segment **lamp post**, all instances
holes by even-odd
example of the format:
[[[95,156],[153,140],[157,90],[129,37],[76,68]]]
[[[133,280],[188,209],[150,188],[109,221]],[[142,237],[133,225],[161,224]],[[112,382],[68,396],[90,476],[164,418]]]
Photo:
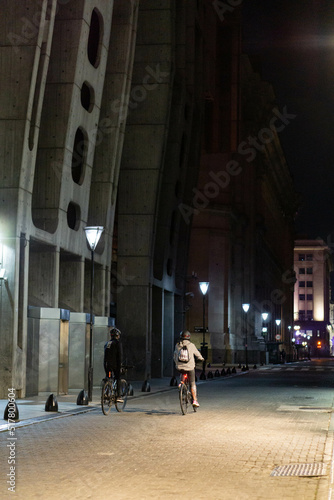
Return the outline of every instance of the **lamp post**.
[[[279,327],[281,323],[281,321],[280,319],[276,319],[275,321],[276,325],[276,337],[275,339],[277,342],[278,343],[281,337],[279,331]],[[279,362],[279,348],[277,344],[277,351],[276,349],[277,355],[277,362]]]
[[[250,304],[246,303],[242,304],[242,306],[243,309],[245,314],[245,358],[246,370],[248,370],[249,369],[248,364],[248,339],[247,322],[247,318],[246,320],[247,313],[250,307]]]
[[[268,327],[266,326],[265,325],[266,320],[268,319],[269,315],[267,312],[265,312],[261,314],[262,320],[262,334],[265,341],[265,361],[267,365],[269,361],[268,346]],[[266,335],[266,339],[265,337]]]
[[[205,297],[209,287],[209,282],[199,282],[199,286],[202,294],[203,296],[203,334],[202,347],[201,352],[204,359],[203,364],[203,373],[205,374],[206,361],[208,356],[208,352],[207,345],[205,339],[205,334],[206,330],[205,323]]]
[[[102,226],[89,226],[84,228],[87,241],[89,245],[91,252],[91,275],[90,298],[90,323],[89,346],[89,357],[88,380],[88,401],[92,401],[93,379],[93,303],[94,281],[94,252],[104,229]]]

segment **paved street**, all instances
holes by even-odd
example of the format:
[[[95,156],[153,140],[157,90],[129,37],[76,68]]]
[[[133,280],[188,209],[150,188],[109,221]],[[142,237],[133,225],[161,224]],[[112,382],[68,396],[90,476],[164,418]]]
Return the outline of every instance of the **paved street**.
[[[198,383],[200,407],[196,413],[181,415],[176,387],[158,394],[145,394],[130,401],[124,414],[113,410],[107,417],[98,409],[79,415],[48,420],[16,429],[12,438],[7,431],[0,433],[1,457],[0,498],[49,499],[175,499],[274,500],[278,499],[331,500],[333,483],[333,415],[334,361],[316,360],[293,365],[266,367],[228,378],[222,377]],[[15,493],[7,491],[6,476],[10,471],[9,458],[15,452]]]

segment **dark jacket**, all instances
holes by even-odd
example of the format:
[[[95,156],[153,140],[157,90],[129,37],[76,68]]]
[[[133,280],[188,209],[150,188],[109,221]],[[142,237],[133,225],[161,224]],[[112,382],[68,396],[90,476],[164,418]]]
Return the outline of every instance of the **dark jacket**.
[[[104,368],[115,370],[119,370],[121,368],[122,358],[122,346],[120,340],[116,339],[112,339],[105,343],[104,350]]]

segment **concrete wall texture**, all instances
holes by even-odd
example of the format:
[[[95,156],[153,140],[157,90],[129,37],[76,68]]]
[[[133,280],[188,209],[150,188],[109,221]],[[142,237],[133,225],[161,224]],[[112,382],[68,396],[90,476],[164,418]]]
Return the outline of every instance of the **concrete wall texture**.
[[[1,318],[0,345],[0,397],[6,397],[10,386],[23,396],[45,391],[64,392],[71,388],[86,386],[89,343],[91,256],[83,227],[97,225],[105,228],[94,254],[94,384],[102,379],[102,348],[108,336],[108,326],[115,323],[122,330],[126,362],[135,366],[135,377],[168,376],[174,372],[171,358],[176,336],[186,323],[190,329],[201,321],[201,305],[189,316],[185,298],[192,267],[213,284],[208,313],[213,330],[209,350],[229,351],[229,358],[244,348],[236,312],[245,293],[255,300],[254,267],[249,269],[247,255],[255,255],[255,238],[252,227],[257,215],[254,199],[260,166],[249,168],[248,179],[240,175],[228,187],[195,210],[193,204],[198,189],[205,193],[210,172],[220,175],[222,164],[231,159],[249,122],[242,122],[241,89],[262,85],[250,83],[253,74],[241,58],[239,14],[237,8],[226,24],[210,1],[140,0],[4,0],[0,6],[0,274],[0,304]],[[282,170],[282,180],[267,175],[261,185],[261,201],[266,193],[272,208],[283,196],[287,205],[294,194],[276,133],[270,142],[263,139],[271,172]],[[243,233],[244,211],[250,219],[246,239]],[[259,351],[259,342],[253,330],[254,351]],[[279,270],[285,269],[290,257],[286,254]],[[280,220],[280,233],[291,230]],[[239,70],[243,64],[247,77],[243,81]],[[247,279],[239,279],[245,268]],[[272,93],[265,87],[269,102]],[[269,262],[268,275],[274,266]]]

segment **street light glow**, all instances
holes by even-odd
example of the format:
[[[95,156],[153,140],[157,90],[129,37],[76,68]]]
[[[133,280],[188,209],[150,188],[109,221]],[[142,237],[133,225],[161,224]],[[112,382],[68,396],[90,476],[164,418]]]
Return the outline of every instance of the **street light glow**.
[[[209,282],[199,282],[199,286],[202,293],[204,295],[206,294],[209,286]]]
[[[91,250],[94,251],[99,241],[103,231],[104,231],[104,227],[100,226],[90,226],[84,228],[87,240]]]
[[[246,303],[245,303],[241,305],[243,306],[242,307],[245,313],[247,313],[250,307],[250,304]]]
[[[262,317],[263,321],[266,321],[268,318],[269,314],[265,312],[266,313],[262,313]]]

